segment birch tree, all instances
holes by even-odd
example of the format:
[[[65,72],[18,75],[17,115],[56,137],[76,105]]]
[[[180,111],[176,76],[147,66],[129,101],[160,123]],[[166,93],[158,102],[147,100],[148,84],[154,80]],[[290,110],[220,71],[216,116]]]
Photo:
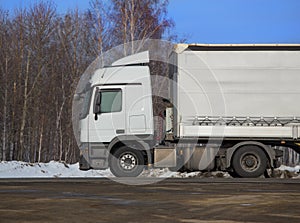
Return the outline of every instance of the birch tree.
[[[0,160],[19,160],[31,162],[47,162],[51,160],[59,160],[63,162],[77,162],[79,151],[73,134],[71,118],[72,100],[74,92],[81,75],[91,62],[105,51],[119,44],[135,40],[145,40],[149,38],[161,38],[165,30],[171,25],[170,21],[166,18],[165,5],[167,1],[141,1],[125,0],[117,1],[113,0],[107,1],[93,0],[90,9],[82,13],[77,10],[69,11],[64,14],[58,14],[51,2],[39,2],[28,8],[7,13],[0,10],[0,123]],[[128,45],[123,55],[134,52],[139,46]]]
[[[141,1],[137,0],[112,0],[113,10],[111,17],[113,21],[113,27],[112,32],[114,35],[115,45],[124,44],[124,55],[126,56],[128,53],[132,54],[138,51],[143,45],[145,40],[150,39],[162,39],[165,32],[169,29],[173,27],[173,21],[167,17],[167,10],[168,0],[145,0]],[[140,39],[139,45],[135,46],[133,42]],[[127,43],[132,43],[129,45],[125,44]],[[125,47],[130,47],[127,50]]]
[[[0,48],[2,49],[0,55],[0,66],[1,74],[0,81],[1,85],[0,92],[0,101],[1,107],[0,105],[1,111],[0,110],[1,118],[1,122],[0,120],[1,126],[1,130],[2,144],[0,148],[0,160],[6,160],[7,149],[8,139],[8,124],[9,120],[8,109],[8,102],[9,104],[8,98],[8,94],[9,90],[8,85],[8,76],[10,64],[9,63],[11,60],[9,53],[9,47],[7,44],[9,38],[7,13],[2,10],[0,10]]]

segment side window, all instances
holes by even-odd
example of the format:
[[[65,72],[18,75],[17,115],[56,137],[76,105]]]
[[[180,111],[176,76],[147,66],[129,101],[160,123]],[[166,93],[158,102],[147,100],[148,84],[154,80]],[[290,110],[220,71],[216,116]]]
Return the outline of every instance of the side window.
[[[103,89],[100,91],[101,97],[101,113],[105,113],[120,112],[122,109],[122,93],[121,89]]]

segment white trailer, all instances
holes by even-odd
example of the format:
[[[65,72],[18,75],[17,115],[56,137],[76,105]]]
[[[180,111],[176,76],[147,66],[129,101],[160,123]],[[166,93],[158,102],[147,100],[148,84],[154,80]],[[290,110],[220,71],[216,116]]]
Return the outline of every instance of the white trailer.
[[[258,177],[268,169],[278,166],[277,160],[282,154],[278,147],[283,146],[292,148],[298,152],[300,151],[300,107],[298,103],[300,96],[300,45],[228,45],[180,44],[175,46],[169,60],[170,98],[166,99],[166,136],[161,145],[154,145],[154,131],[150,71],[148,66],[149,60],[148,51],[121,59],[110,66],[97,70],[93,76],[85,93],[85,108],[80,120],[81,162],[81,169],[102,169],[109,168],[117,176],[138,176],[146,166],[165,167],[176,170],[227,170],[240,177]]]

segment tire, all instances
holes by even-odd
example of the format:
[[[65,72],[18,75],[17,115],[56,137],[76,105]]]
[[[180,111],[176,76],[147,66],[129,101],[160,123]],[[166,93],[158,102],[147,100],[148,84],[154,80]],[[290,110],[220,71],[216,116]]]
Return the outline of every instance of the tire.
[[[113,152],[110,157],[109,162],[110,169],[113,174],[117,177],[136,177],[140,175],[144,169],[144,157],[141,151],[140,150],[125,146],[122,146]]]
[[[243,146],[241,147],[234,153],[232,161],[232,165],[234,172],[238,177],[247,178],[255,178],[260,176],[263,175],[266,170],[267,166],[267,158],[264,152],[260,147],[252,145],[247,145],[249,146]]]

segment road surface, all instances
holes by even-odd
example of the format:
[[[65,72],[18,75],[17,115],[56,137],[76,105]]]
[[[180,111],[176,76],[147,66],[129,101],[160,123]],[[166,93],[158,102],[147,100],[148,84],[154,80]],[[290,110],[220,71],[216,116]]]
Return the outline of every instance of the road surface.
[[[151,184],[136,186],[123,184],[107,179],[65,179],[7,180],[0,180],[0,222],[6,223],[25,222],[80,222],[84,223],[107,222],[171,222],[204,223],[245,222],[260,222],[285,223],[300,222],[300,180],[257,179],[253,180],[245,179],[170,179]]]

